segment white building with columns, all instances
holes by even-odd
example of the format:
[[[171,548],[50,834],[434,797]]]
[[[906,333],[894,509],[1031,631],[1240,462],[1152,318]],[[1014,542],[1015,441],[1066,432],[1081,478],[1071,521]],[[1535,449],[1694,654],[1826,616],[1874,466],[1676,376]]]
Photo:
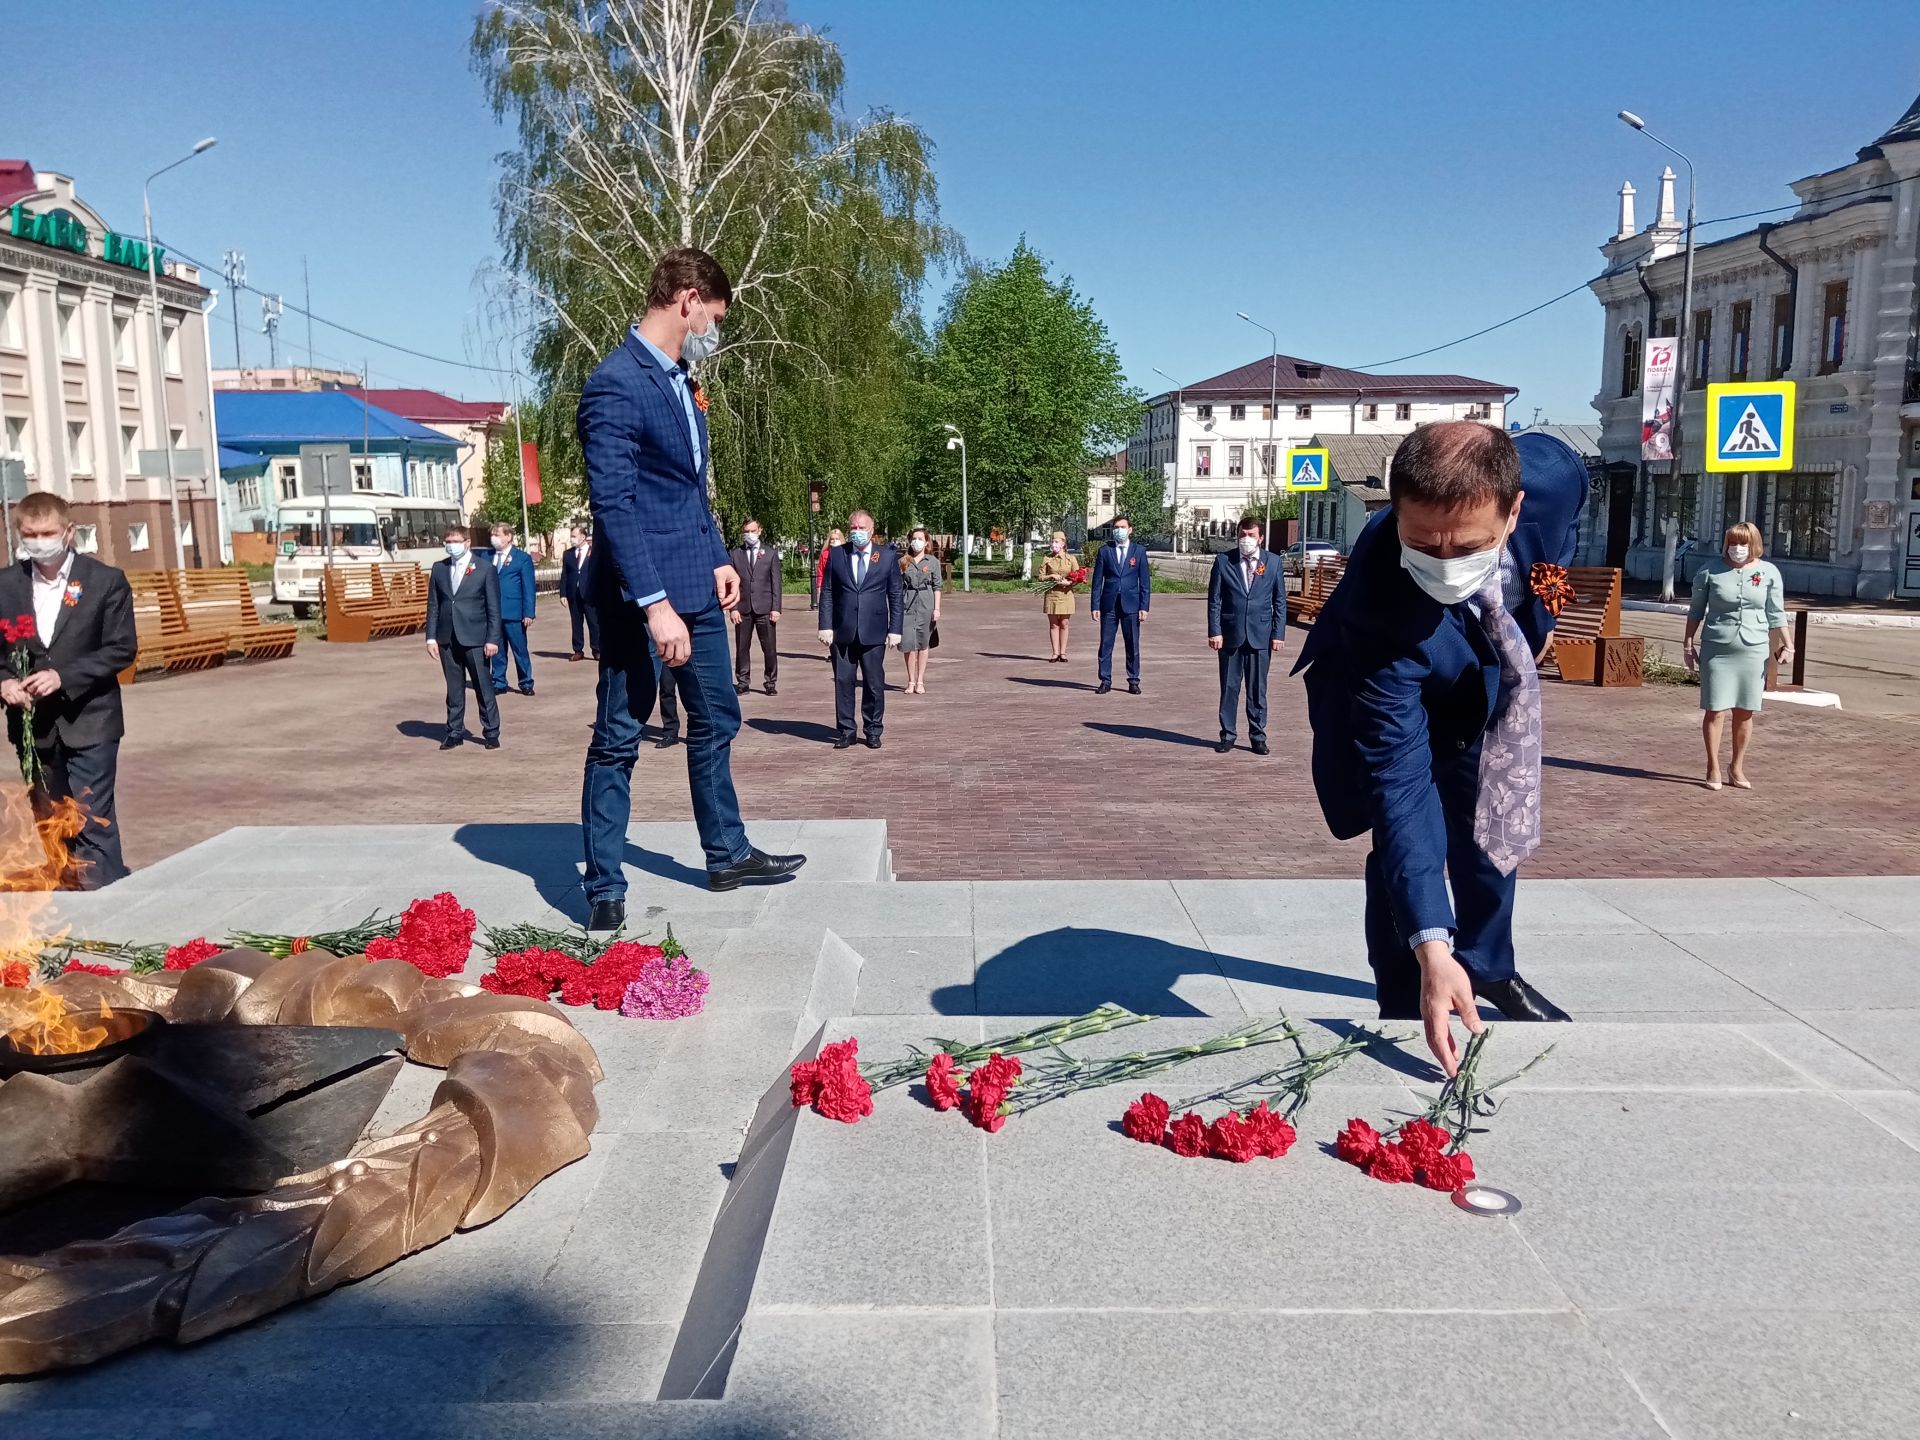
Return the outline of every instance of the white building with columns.
[[[1170,476],[1169,503],[1177,503],[1181,528],[1202,533],[1230,533],[1243,512],[1263,503],[1278,481],[1287,449],[1310,444],[1315,435],[1406,435],[1424,423],[1474,418],[1502,427],[1515,387],[1459,375],[1376,375],[1283,355],[1267,357],[1151,397],[1126,453],[1129,470]]]
[[[163,448],[199,453],[199,474],[176,474],[183,548],[189,565],[219,565],[227,534],[221,518],[205,307],[211,293],[199,284],[197,270],[162,257],[158,285],[161,315],[156,337],[144,239],[113,230],[97,212],[75,197],[72,179],[13,160],[0,160],[0,457],[23,465],[28,489],[56,493],[72,504],[79,548],[126,570],[169,568],[176,563]]]
[[[1653,222],[1636,229],[1634,188],[1622,186],[1616,234],[1601,247],[1608,271],[1591,286],[1606,313],[1600,389],[1595,401],[1610,484],[1602,559],[1644,579],[1661,574],[1666,521],[1713,554],[1729,524],[1755,522],[1791,591],[1876,599],[1920,596],[1920,329],[1916,314],[1917,233],[1920,229],[1920,99],[1848,165],[1791,183],[1801,205],[1790,217],[1697,246],[1679,464],[1640,461],[1642,364],[1646,337],[1676,334],[1683,286],[1684,225],[1676,216],[1673,171],[1661,176]],[[1794,470],[1781,473],[1707,474],[1702,463],[1707,382],[1795,380],[1797,412]]]

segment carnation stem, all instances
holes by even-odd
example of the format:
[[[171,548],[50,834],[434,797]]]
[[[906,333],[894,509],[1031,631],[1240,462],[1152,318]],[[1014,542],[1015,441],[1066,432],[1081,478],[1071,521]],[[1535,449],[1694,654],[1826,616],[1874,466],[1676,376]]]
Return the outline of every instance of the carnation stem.
[[[1153,1020],[1154,1016],[1136,1014],[1116,1005],[1104,1005],[1083,1015],[1049,1023],[1031,1030],[976,1043],[929,1037],[937,1053],[949,1054],[958,1065],[971,1065],[986,1061],[992,1054],[1019,1055],[1045,1048],[1057,1048],[1061,1043]],[[861,1073],[875,1092],[922,1077],[933,1056],[910,1045],[908,1058],[862,1066]]]
[[[1229,1086],[1177,1101],[1170,1108],[1176,1114],[1223,1102],[1236,1112],[1266,1101],[1270,1106],[1284,1095],[1289,1098],[1280,1113],[1289,1118],[1306,1103],[1313,1083],[1346,1062],[1352,1055],[1387,1037],[1360,1030],[1323,1049],[1308,1052],[1295,1036],[1301,1057]]]
[[[1290,1019],[1283,1015],[1275,1019],[1254,1021],[1205,1041],[1148,1052],[1137,1052],[1101,1061],[1086,1062],[1073,1059],[1039,1070],[1032,1082],[1024,1078],[1007,1102],[1007,1114],[1022,1114],[1046,1103],[1080,1091],[1140,1079],[1212,1055],[1295,1039],[1300,1032]]]
[[[1557,1045],[1550,1045],[1518,1069],[1499,1080],[1482,1086],[1478,1080],[1478,1070],[1484,1050],[1496,1027],[1489,1026],[1469,1040],[1456,1074],[1429,1104],[1423,1118],[1446,1129],[1452,1137],[1448,1154],[1458,1151],[1475,1131],[1474,1118],[1491,1117],[1500,1106],[1492,1097],[1492,1092],[1520,1078],[1551,1054]],[[1387,1133],[1395,1136],[1403,1126]]]

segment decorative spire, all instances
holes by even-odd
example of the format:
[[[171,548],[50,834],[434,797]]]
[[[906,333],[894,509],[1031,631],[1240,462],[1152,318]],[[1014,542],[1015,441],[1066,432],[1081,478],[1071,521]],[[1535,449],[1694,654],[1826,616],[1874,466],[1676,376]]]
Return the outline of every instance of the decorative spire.
[[[1630,182],[1624,182],[1619,192],[1619,216],[1616,237],[1616,241],[1630,239],[1636,232],[1635,199],[1636,191]]]
[[[1658,196],[1658,205],[1655,228],[1666,229],[1678,228],[1675,214],[1675,173],[1669,165],[1662,171]]]
[[[1920,140],[1920,96],[1913,103],[1906,111],[1874,144],[1881,145],[1905,141]]]

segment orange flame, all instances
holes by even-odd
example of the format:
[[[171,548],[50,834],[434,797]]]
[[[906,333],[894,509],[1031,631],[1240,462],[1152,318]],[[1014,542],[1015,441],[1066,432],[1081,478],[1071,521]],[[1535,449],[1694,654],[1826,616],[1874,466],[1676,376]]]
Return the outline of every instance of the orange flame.
[[[62,939],[65,930],[50,923],[51,891],[76,882],[83,864],[72,856],[71,842],[90,821],[82,804],[70,797],[51,803],[43,815],[36,816],[29,790],[8,785],[0,787],[0,962],[14,961],[36,966],[44,946]]]
[[[0,990],[0,1025],[6,1025],[5,1041],[20,1052],[38,1055],[59,1055],[89,1051],[108,1041],[113,1012],[103,998],[97,1025],[68,1010],[60,997],[44,989]]]

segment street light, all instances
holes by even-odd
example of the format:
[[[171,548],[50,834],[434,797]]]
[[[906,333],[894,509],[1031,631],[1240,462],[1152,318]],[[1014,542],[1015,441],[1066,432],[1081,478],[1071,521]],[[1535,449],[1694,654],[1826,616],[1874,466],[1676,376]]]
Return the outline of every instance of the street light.
[[[1617,113],[1617,118],[1683,161],[1688,171],[1688,198],[1683,269],[1683,293],[1676,337],[1675,389],[1669,469],[1677,493],[1682,464],[1682,420],[1688,377],[1688,350],[1695,249],[1695,209],[1696,193],[1694,165],[1690,158],[1648,130],[1643,119],[1633,112],[1622,110]]]
[[[1267,457],[1274,468],[1267,473],[1266,525],[1266,543],[1270,545],[1272,538],[1272,501],[1278,461],[1274,430],[1277,417],[1277,332],[1253,319],[1245,312],[1236,312],[1237,317],[1270,335],[1272,343],[1270,362],[1270,398],[1268,408],[1269,435],[1267,445]],[[1301,536],[1304,565],[1305,542],[1304,507],[1302,513]]]
[[[1174,553],[1179,554],[1178,477],[1179,450],[1178,445],[1178,434],[1183,413],[1183,387],[1165,372],[1157,367],[1151,367],[1154,373],[1169,381],[1175,387],[1176,405],[1174,420],[1172,448],[1174,457],[1172,465],[1173,481],[1169,507],[1173,516],[1173,539]]]
[[[958,448],[961,457],[963,554],[962,552],[963,592],[970,592],[970,557],[971,539],[968,514],[968,488],[966,443],[964,437],[957,427],[951,424],[943,424],[941,428],[950,434],[945,448],[951,451]]]
[[[218,142],[212,136],[197,143],[190,152],[149,175],[143,184],[143,212],[156,364],[159,369],[158,383],[161,430],[160,442],[165,454],[165,471],[177,569],[185,570],[185,556],[174,468],[170,418],[168,413],[166,360],[149,189],[155,179],[213,147]],[[209,464],[216,457],[208,456]]]

